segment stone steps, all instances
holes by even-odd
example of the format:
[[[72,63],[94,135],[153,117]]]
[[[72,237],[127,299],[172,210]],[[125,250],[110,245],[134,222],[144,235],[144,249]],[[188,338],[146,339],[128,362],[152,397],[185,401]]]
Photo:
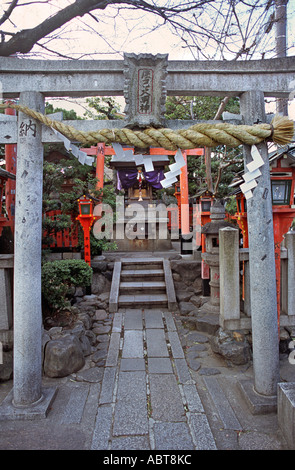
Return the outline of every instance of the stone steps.
[[[109,308],[111,312],[117,311],[119,307],[145,308],[168,307],[174,310],[178,308],[173,283],[170,262],[161,258],[136,258],[132,259],[124,258],[120,261],[115,263],[111,288]]]
[[[147,281],[151,280],[155,278],[163,280],[164,278],[164,273],[163,269],[138,269],[134,270],[129,269],[122,271],[121,272],[121,278],[125,280],[125,281],[130,280],[130,281],[136,279],[141,282]]]
[[[132,292],[135,294],[140,294],[144,292],[147,293],[159,294],[166,293],[166,285],[164,281],[133,281],[127,282],[124,281],[120,282],[120,291],[122,294],[130,292]]]
[[[124,295],[119,295],[119,307],[131,307],[135,308],[142,307],[156,307],[160,306],[167,307],[168,298],[166,294],[154,294],[148,295],[145,293],[141,294],[131,295],[128,294]]]
[[[163,265],[163,259],[161,258],[144,258],[140,259],[123,259],[122,262],[124,269],[124,271],[129,270],[142,270],[143,266],[146,266],[146,269],[150,270],[151,269],[162,269]]]

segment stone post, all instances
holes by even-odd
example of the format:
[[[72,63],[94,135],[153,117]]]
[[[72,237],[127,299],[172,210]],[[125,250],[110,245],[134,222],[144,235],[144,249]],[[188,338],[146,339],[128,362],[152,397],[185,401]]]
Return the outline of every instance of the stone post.
[[[43,163],[43,148],[41,138],[41,124],[22,113],[19,113],[18,122],[17,170],[16,181],[15,245],[14,282],[14,384],[13,393],[15,405],[29,405],[41,399],[41,333],[42,321],[41,298],[41,237],[42,215]],[[44,112],[44,100],[42,94],[35,92],[25,92],[20,95],[20,103],[40,112]]]
[[[286,247],[288,251],[288,260],[287,277],[288,281],[287,290],[287,312],[288,316],[291,315],[295,316],[295,292],[294,288],[295,284],[295,231],[290,231],[285,235]]]
[[[277,316],[276,285],[274,239],[272,217],[272,206],[270,176],[267,146],[264,142],[257,146],[265,163],[260,169],[262,175],[257,179],[258,185],[253,191],[253,197],[247,201],[249,244],[250,281],[251,316],[252,322],[253,357],[254,379],[254,391],[267,397],[275,396],[279,377],[279,346]],[[245,124],[251,125],[258,121],[266,122],[265,114],[264,95],[261,91],[249,91],[243,93],[240,98],[240,105]],[[245,164],[252,161],[250,146],[244,145],[244,156]]]
[[[42,376],[42,321],[41,298],[41,252],[42,218],[43,159],[43,149],[41,137],[41,124],[20,112],[18,120],[17,166],[16,185],[15,236],[14,277],[14,367],[13,375],[14,381],[11,399],[9,396],[3,401],[1,417],[23,419],[45,417],[56,392],[55,388],[41,389]],[[20,103],[43,113],[44,107],[44,99],[41,93],[35,92],[22,92],[20,96]]]
[[[240,294],[239,271],[239,233],[237,229],[228,227],[219,230],[219,248],[220,292],[220,326],[223,328],[227,328],[231,329],[231,320],[240,320]]]
[[[205,303],[201,308],[201,311],[219,314],[220,312],[220,277],[219,254],[219,230],[226,227],[233,227],[233,225],[225,220],[225,208],[221,201],[216,200],[210,209],[211,217],[211,222],[205,224],[202,228],[202,232],[205,236],[205,242],[206,250],[201,254],[202,258],[210,268],[210,301]]]

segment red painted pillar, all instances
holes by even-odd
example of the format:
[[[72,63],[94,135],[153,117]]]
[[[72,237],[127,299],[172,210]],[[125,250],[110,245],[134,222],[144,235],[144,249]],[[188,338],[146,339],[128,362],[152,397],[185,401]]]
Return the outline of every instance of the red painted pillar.
[[[96,189],[103,189],[104,179],[104,170],[105,150],[105,144],[100,142],[97,146],[97,152],[96,157],[97,155],[96,166],[96,178],[98,179],[96,187]]]
[[[8,215],[9,221],[9,225],[11,228],[13,234],[14,232],[15,208],[15,190],[16,184],[15,180],[9,178],[6,183],[5,188],[5,194],[6,208]],[[6,170],[13,174],[16,174],[17,150],[17,144],[5,144],[5,152]],[[5,108],[5,115],[16,115],[16,110],[9,108]]]
[[[91,255],[90,236],[90,229],[93,221],[87,220],[87,222],[84,222],[83,226],[84,236],[84,259],[87,264],[91,267]],[[88,221],[88,225],[87,223]]]
[[[189,200],[188,183],[187,160],[187,156],[186,151],[182,151],[183,157],[186,162],[185,166],[181,168],[180,181],[180,192],[181,214],[181,231],[182,235],[186,235],[190,233],[189,218]]]

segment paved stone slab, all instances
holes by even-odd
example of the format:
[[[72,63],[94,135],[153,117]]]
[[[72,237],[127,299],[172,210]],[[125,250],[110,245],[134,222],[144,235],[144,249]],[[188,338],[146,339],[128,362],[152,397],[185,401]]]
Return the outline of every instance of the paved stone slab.
[[[113,450],[150,450],[150,447],[149,440],[148,436],[126,436],[122,437],[117,437],[113,438],[111,446],[112,451]]]
[[[182,386],[188,408],[190,412],[204,412],[204,409],[200,398],[196,388],[195,384],[185,384]]]
[[[124,338],[122,356],[124,358],[142,358],[143,356],[143,332],[138,330],[128,330],[124,332]]]
[[[121,359],[120,370],[123,371],[136,371],[138,370],[145,371],[145,362],[144,358],[123,358]]]
[[[148,358],[148,372],[152,374],[153,373],[160,373],[164,374],[173,373],[173,371],[171,363],[170,358],[166,358],[160,357],[162,358],[158,358],[150,357],[152,358]]]
[[[85,443],[86,439],[85,434],[81,429],[71,425],[57,426],[48,426],[46,420],[39,421],[37,426],[32,426],[31,420],[25,422],[25,427],[19,430],[11,429],[0,430],[0,450],[17,450],[15,451],[24,450],[32,451],[35,450],[42,450],[46,451],[51,450],[59,451],[64,450],[71,450],[75,451],[80,450],[85,450]]]
[[[146,332],[147,349],[147,353],[148,357],[168,357],[169,355],[166,341],[165,334],[163,329],[147,329]]]
[[[116,332],[120,333],[122,328],[122,312],[116,312],[114,315],[113,321],[113,325],[112,332]]]
[[[162,318],[162,312],[157,310],[145,310],[144,314],[145,320],[145,327],[149,329],[150,328],[164,328],[164,326]]]
[[[91,450],[107,450],[108,448],[111,429],[112,421],[112,405],[103,406],[98,408],[95,426],[92,439]]]
[[[206,415],[201,413],[191,413],[189,418],[190,424],[193,430],[195,439],[196,450],[217,450],[216,444],[209,425]]]
[[[117,401],[115,407],[113,431],[113,436],[126,435],[141,435],[148,434],[148,419],[146,374],[142,371],[135,371],[133,372],[120,372],[119,376],[117,396]]]
[[[185,359],[179,358],[175,358],[174,361],[176,372],[178,379],[178,381],[182,384],[189,383],[193,383],[193,379],[192,378],[188,367]]]
[[[85,386],[77,388],[71,390],[69,400],[64,410],[63,415],[61,421],[62,424],[69,424],[80,423],[83,413],[85,404],[88,396],[89,390],[89,385],[85,385]]]
[[[152,414],[152,418],[155,420],[166,421],[185,421],[186,418],[181,394],[174,375],[170,374],[151,374],[149,377]]]
[[[115,384],[117,368],[115,367],[106,367],[104,371],[104,375],[102,383],[102,387],[100,395],[99,402],[101,404],[112,403],[114,398],[113,397],[113,393]]]
[[[179,338],[178,333],[173,331],[168,331],[168,336],[171,347],[173,357],[176,358],[183,358],[185,357],[184,354]]]
[[[132,310],[127,310],[124,316],[124,329],[127,330],[129,329],[134,330],[142,330],[143,326],[142,311],[138,309],[139,310],[136,309]]]
[[[106,361],[106,367],[110,367],[111,366],[115,367],[117,365],[119,352],[120,344],[120,333],[118,332],[113,332],[111,335],[109,345],[108,353]]]
[[[154,423],[154,432],[155,446],[156,450],[194,450],[194,444],[188,427],[186,423],[180,422],[172,423]]]
[[[84,370],[78,371],[76,375],[76,380],[79,381],[91,383],[97,383],[102,381],[103,380],[104,370],[102,367],[91,367],[91,368]]]
[[[242,427],[237,418],[231,406],[220,385],[217,378],[212,376],[210,377],[203,377],[204,382],[213,401],[218,411],[220,417],[223,423],[224,428],[227,429],[241,430]]]
[[[175,331],[177,330],[172,314],[169,312],[164,312],[164,317],[166,322],[167,330],[170,331]]]

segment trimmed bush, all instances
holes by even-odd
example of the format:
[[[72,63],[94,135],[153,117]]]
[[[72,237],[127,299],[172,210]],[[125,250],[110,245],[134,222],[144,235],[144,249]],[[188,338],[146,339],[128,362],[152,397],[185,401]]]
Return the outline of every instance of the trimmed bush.
[[[68,297],[74,287],[86,287],[91,285],[92,277],[92,268],[83,260],[77,260],[69,259],[70,260],[47,261],[42,266],[42,297],[44,306],[50,311],[59,311],[70,306],[70,303]]]

